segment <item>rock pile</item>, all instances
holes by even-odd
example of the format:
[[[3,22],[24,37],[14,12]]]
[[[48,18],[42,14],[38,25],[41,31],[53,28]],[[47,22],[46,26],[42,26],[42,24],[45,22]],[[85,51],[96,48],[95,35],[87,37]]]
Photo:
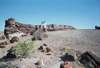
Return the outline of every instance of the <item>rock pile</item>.
[[[5,48],[5,45],[8,45],[8,42],[3,34],[0,34],[0,48]]]
[[[19,40],[19,38],[17,37],[13,37],[10,41],[10,43],[18,42]]]
[[[50,47],[49,48],[47,44],[44,44],[37,49],[40,50],[42,52],[46,53],[46,55],[51,55],[52,53],[52,51]]]
[[[8,35],[9,34],[14,33],[20,31],[24,32],[25,33],[31,33],[32,32],[34,27],[30,25],[22,24],[15,21],[15,19],[11,18],[9,18],[9,19],[5,21],[5,28],[4,33],[7,37]]]

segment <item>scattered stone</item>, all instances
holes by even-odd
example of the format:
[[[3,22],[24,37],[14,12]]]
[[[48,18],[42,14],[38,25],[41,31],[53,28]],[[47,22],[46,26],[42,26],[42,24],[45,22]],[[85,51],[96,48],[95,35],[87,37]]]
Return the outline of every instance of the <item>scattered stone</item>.
[[[8,41],[2,41],[4,42],[0,42],[0,48],[4,48],[6,47],[4,46],[9,44]]]
[[[19,40],[19,38],[17,37],[13,37],[10,41],[10,43],[18,42]]]
[[[67,53],[66,54],[60,57],[62,61],[70,61],[71,62],[75,61],[74,56]]]
[[[0,45],[0,48],[5,48],[5,46]]]
[[[44,44],[37,49],[40,50],[42,52],[46,53],[46,55],[51,55],[52,53],[51,47],[50,49],[47,45],[48,44]]]
[[[12,53],[12,49],[11,51],[12,48],[8,50],[7,53],[3,58],[2,56],[2,60],[7,61],[12,60],[16,58],[16,55]]]
[[[5,40],[6,39],[4,35],[2,35],[1,37],[0,35],[0,40]]]
[[[8,42],[6,41],[2,42],[0,42],[0,45],[8,45]]]

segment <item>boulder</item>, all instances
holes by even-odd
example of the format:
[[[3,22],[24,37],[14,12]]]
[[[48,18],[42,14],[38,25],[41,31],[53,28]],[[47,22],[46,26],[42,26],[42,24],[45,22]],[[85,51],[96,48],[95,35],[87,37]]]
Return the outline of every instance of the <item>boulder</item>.
[[[65,62],[61,64],[60,63],[60,68],[72,68],[72,62],[69,62],[67,61]]]
[[[4,35],[2,35],[1,37],[0,35],[0,40],[5,40],[6,39]]]
[[[96,29],[100,30],[100,26],[95,26],[95,30]]]
[[[19,38],[17,37],[13,37],[10,41],[10,43],[18,42],[19,40]]]
[[[6,45],[10,44],[6,41],[2,41],[1,43],[0,41],[0,48],[5,48],[5,44]]]
[[[9,38],[8,35],[16,32],[20,31],[24,33],[31,34],[34,28],[32,25],[27,24],[23,24],[15,21],[15,19],[11,18],[7,19],[5,22],[5,26],[4,33],[7,38]]]
[[[85,67],[92,68],[100,68],[100,57],[97,56],[91,52],[86,52],[82,54],[79,58],[80,63],[82,63]]]
[[[42,40],[43,38],[43,31],[40,29],[38,29],[34,34],[33,36],[35,40]]]
[[[9,38],[8,35],[17,31],[19,30],[17,29],[15,23],[16,25],[15,19],[11,18],[10,18],[6,20],[5,23],[4,36],[5,34],[6,38]]]
[[[51,55],[53,51],[52,51],[50,47],[48,47],[48,45],[44,43],[43,45],[38,48],[38,50],[40,50],[42,52],[46,53],[46,55]]]

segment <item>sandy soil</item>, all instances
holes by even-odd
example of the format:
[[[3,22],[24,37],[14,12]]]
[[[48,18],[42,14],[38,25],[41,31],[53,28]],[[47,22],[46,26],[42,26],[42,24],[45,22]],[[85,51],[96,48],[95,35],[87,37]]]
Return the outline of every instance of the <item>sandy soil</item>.
[[[35,50],[37,51],[28,58],[34,59],[34,57],[37,59],[42,58],[42,59],[44,63],[44,67],[42,68],[58,68],[60,64],[59,58],[62,54],[60,53],[62,53],[61,49],[65,47],[69,47],[75,50],[78,50],[82,52],[89,51],[93,52],[94,53],[98,56],[100,57],[100,30],[91,30],[87,29],[89,30],[71,30],[59,31],[51,32],[47,32],[48,36],[48,38],[46,38],[41,41],[35,41],[35,45],[37,45],[37,48],[43,44],[44,43],[45,43],[53,50],[53,54],[49,56],[44,53],[39,52],[41,51]]]
[[[46,66],[47,64],[47,68],[49,67],[52,68],[58,68],[58,67],[60,63],[58,60],[59,58],[60,55],[61,57],[61,51],[59,50],[65,47],[69,47],[75,50],[78,50],[82,52],[89,51],[93,52],[94,53],[98,56],[100,57],[100,48],[99,50],[100,46],[100,31],[98,30],[68,30],[66,31],[62,31],[50,32],[46,33],[48,34],[48,38],[47,38],[42,41],[38,41],[43,44],[44,43],[45,43],[50,47],[53,49],[54,53],[53,58],[48,61],[47,60]],[[46,59],[48,59],[47,57]]]

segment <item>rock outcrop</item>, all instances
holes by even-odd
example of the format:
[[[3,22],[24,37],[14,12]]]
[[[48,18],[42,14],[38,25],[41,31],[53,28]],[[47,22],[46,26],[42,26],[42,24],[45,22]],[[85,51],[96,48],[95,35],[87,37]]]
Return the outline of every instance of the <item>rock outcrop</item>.
[[[32,32],[34,27],[33,26],[20,23],[16,22],[15,19],[11,18],[9,18],[9,19],[5,21],[5,28],[4,33],[7,37],[8,34],[16,33],[15,32],[21,31],[25,33],[31,33]]]
[[[7,38],[10,37],[7,35],[18,32],[19,31],[20,31],[27,34],[33,34],[33,32],[34,32],[42,27],[42,25],[33,25],[33,26],[29,24],[23,24],[15,21],[15,19],[11,18],[7,19],[5,22],[5,26],[4,33]],[[76,29],[74,27],[66,25],[60,25],[52,24],[48,24],[47,26],[47,30],[50,31],[60,30],[69,29]]]

